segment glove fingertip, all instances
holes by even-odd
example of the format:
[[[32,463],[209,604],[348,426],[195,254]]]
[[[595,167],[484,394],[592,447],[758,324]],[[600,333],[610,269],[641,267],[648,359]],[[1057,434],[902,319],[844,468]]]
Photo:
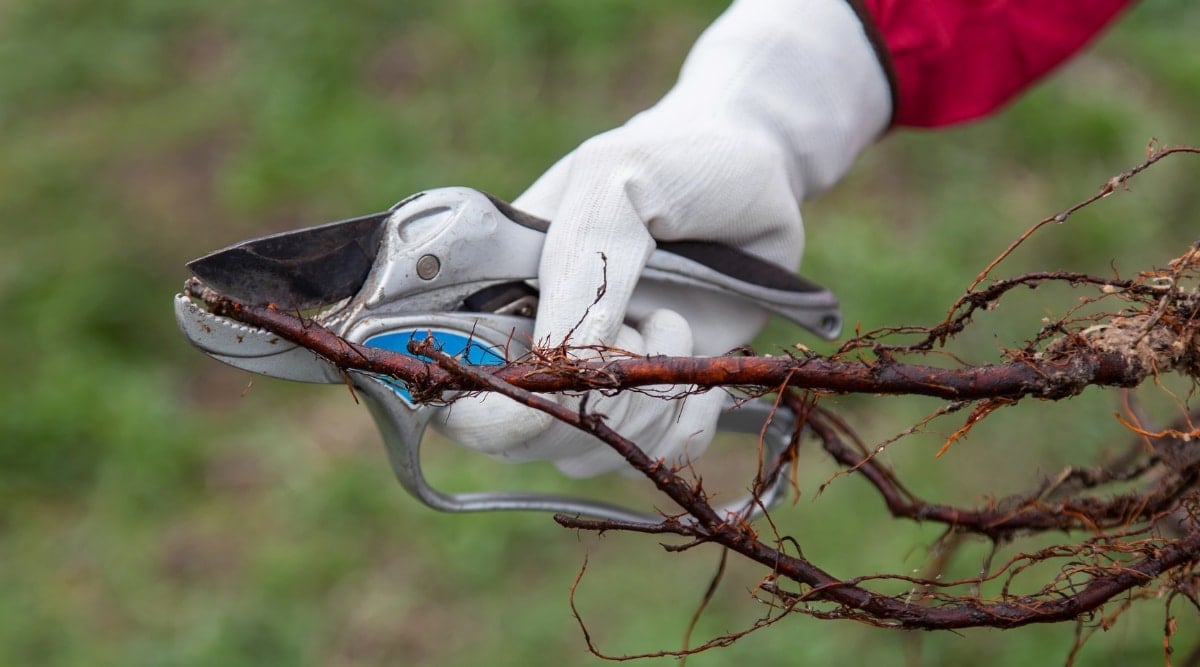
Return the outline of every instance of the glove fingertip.
[[[646,353],[671,356],[691,356],[694,346],[693,333],[686,319],[678,313],[669,309],[658,309],[649,314],[639,326],[639,331],[643,336]]]

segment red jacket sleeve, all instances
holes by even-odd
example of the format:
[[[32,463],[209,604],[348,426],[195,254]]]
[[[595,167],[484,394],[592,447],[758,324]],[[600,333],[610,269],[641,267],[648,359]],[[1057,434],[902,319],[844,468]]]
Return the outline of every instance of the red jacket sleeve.
[[[889,58],[895,103],[893,118],[894,125],[928,127],[942,126],[974,119],[992,112],[1082,48],[1133,0],[858,0],[852,3],[867,13],[874,26],[867,26],[885,60]]]

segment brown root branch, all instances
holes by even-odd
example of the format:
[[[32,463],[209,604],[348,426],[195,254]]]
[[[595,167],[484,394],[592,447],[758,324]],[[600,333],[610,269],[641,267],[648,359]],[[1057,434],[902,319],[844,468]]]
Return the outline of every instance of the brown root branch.
[[[1061,400],[1093,387],[1131,388],[1174,374],[1192,382],[1200,377],[1200,248],[1190,247],[1160,270],[1149,270],[1128,279],[1063,272],[1030,273],[982,285],[999,263],[1039,230],[1116,191],[1131,178],[1168,155],[1200,152],[1190,148],[1155,149],[1144,163],[1108,181],[1098,194],[1034,225],[980,273],[942,322],[932,327],[900,326],[864,333],[846,342],[834,354],[769,357],[739,354],[710,358],[642,357],[607,349],[534,348],[527,356],[500,367],[470,366],[442,352],[429,340],[413,345],[418,358],[352,343],[309,320],[274,307],[245,305],[189,280],[187,290],[214,313],[268,331],[316,353],[341,369],[385,376],[404,382],[416,398],[438,403],[453,392],[495,392],[591,434],[617,452],[683,511],[652,525],[557,515],[558,523],[580,531],[625,531],[672,536],[684,542],[667,548],[678,552],[700,543],[715,544],[763,567],[768,574],[756,591],[769,609],[751,628],[689,648],[652,654],[679,656],[725,644],[793,613],[828,619],[849,619],[892,628],[951,629],[974,627],[1012,628],[1036,623],[1079,622],[1107,608],[1110,619],[1136,600],[1157,595],[1199,606],[1196,582],[1200,580],[1200,455],[1196,449],[1196,415],[1182,408],[1177,422],[1155,429],[1129,402],[1121,419],[1133,441],[1127,453],[1112,462],[1068,468],[1031,483],[1025,492],[972,508],[921,499],[876,455],[901,435],[873,449],[863,444],[851,426],[819,401],[830,394],[920,395],[949,402],[903,434],[916,432],[937,416],[969,415],[944,441],[943,451],[999,410],[1020,410],[1026,399]],[[944,525],[945,560],[964,536],[980,536],[998,548],[1034,534],[1068,534],[1070,542],[1008,557],[996,566],[989,556],[977,578],[955,581],[896,574],[876,574],[839,578],[803,556],[796,539],[779,533],[770,515],[768,536],[714,508],[700,482],[650,456],[593,412],[566,407],[542,394],[557,392],[634,391],[663,386],[732,387],[754,396],[772,394],[798,417],[791,451],[779,465],[791,464],[801,435],[816,440],[842,476],[861,478],[893,518]],[[1081,302],[1119,305],[1104,312],[1083,315],[1073,306],[1068,317],[1042,324],[1022,349],[1005,351],[996,363],[972,365],[939,351],[939,358],[956,360],[951,368],[921,362],[970,326],[974,314],[994,307],[1016,288],[1060,283],[1088,292]],[[1013,594],[1014,581],[1048,562],[1060,566],[1030,593]],[[907,594],[884,593],[886,583],[906,585]],[[589,649],[602,656],[582,623]],[[893,344],[895,336],[913,336],[916,342]],[[1000,590],[986,597],[980,593],[985,583]],[[759,490],[762,480],[749,480],[745,486]]]

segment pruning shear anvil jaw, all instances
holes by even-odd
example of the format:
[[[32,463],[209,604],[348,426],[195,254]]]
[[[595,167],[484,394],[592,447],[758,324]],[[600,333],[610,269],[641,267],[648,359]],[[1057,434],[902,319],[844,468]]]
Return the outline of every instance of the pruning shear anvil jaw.
[[[548,224],[484,193],[469,188],[443,188],[412,195],[385,212],[245,241],[194,260],[188,266],[210,289],[247,303],[299,310],[322,309],[313,320],[349,341],[411,355],[408,343],[429,338],[441,351],[473,364],[503,364],[526,353],[537,305],[536,274]],[[405,386],[395,379],[359,372],[349,374],[308,350],[267,331],[214,315],[183,294],[175,295],[176,322],[192,344],[221,362],[259,374],[301,382],[342,383],[347,376],[363,394],[385,442],[393,469],[404,488],[424,504],[443,511],[542,510],[636,523],[658,523],[662,518],[597,501],[553,495],[488,492],[449,494],[434,490],[424,478],[419,448],[435,410],[415,401]],[[830,339],[838,334],[841,322],[836,300],[829,291],[746,254],[709,242],[664,243],[651,256],[642,275],[643,284],[681,285],[751,302]],[[768,419],[761,479],[770,481],[765,491],[724,508],[729,513],[749,517],[780,499],[786,480],[776,468],[793,435],[790,414],[773,415],[767,406],[752,402],[722,415],[720,430],[758,434]]]

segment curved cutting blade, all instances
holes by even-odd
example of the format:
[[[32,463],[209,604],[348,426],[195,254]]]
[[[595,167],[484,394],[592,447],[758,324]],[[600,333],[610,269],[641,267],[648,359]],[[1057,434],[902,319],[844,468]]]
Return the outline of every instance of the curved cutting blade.
[[[180,329],[192,344],[210,356],[229,365],[255,373],[288,380],[313,383],[338,383],[342,381],[342,373],[337,367],[309,350],[281,338],[276,334],[209,313],[184,294],[176,294],[174,303],[176,320]]]
[[[370,272],[378,250],[389,211],[298,230],[265,236],[241,242],[189,262],[188,268],[208,286],[223,294],[254,305],[274,304],[282,308],[304,310],[333,303],[356,294]]]

